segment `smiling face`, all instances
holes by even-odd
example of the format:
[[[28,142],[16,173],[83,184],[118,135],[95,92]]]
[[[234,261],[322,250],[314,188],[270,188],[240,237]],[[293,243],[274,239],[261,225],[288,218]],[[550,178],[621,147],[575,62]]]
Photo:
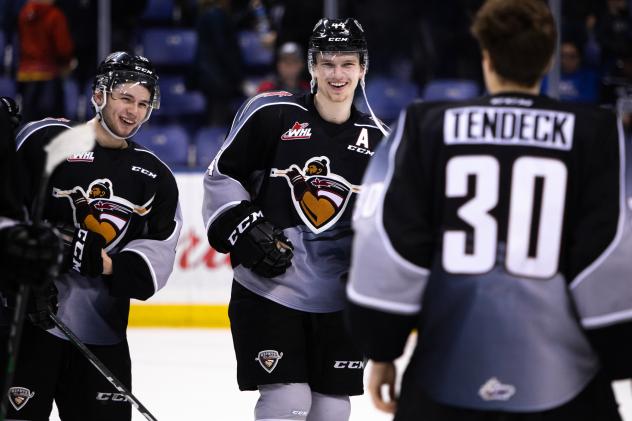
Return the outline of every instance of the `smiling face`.
[[[334,102],[352,102],[355,90],[364,73],[364,69],[360,64],[359,53],[341,52],[326,52],[324,53],[317,53],[313,71],[317,84],[317,94],[329,101]]]
[[[146,117],[150,107],[150,93],[148,89],[138,83],[122,83],[114,87],[111,93],[108,93],[108,99],[106,105],[102,111],[104,121],[114,134],[123,138],[129,137],[139,125],[143,122]],[[102,92],[97,92],[97,100]]]

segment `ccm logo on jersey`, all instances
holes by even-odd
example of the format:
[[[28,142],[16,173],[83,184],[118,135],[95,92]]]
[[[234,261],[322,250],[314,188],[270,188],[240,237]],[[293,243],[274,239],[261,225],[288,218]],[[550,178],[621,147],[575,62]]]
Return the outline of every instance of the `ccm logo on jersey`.
[[[344,368],[353,369],[363,369],[365,364],[364,361],[335,361],[334,365],[333,367],[337,369],[346,369]]]
[[[156,174],[145,169],[137,166],[133,166],[131,167],[132,171],[140,172],[140,173],[148,176],[152,178],[156,178],[157,176]]]
[[[292,127],[281,136],[281,140],[292,140],[309,139],[311,136],[311,128],[308,128],[309,123],[303,123],[295,122]]]
[[[123,394],[119,393],[99,392],[98,392],[95,400],[104,401],[123,402],[127,401],[127,396]]]
[[[247,228],[254,222],[258,219],[263,217],[262,211],[255,211],[242,220],[232,232],[228,239],[231,245],[235,245],[236,242],[240,235],[244,233]]]
[[[349,144],[347,149],[353,151],[366,155],[370,155],[371,157],[375,153],[369,149],[368,132],[366,128],[362,128],[359,136],[354,146]]]

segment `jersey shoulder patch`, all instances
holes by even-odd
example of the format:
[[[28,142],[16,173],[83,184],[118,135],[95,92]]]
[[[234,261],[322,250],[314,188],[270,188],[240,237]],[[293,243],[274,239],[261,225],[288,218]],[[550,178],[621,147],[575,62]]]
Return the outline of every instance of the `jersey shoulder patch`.
[[[257,111],[262,108],[270,106],[290,105],[300,107],[307,112],[307,108],[300,104],[297,97],[290,93],[285,91],[271,91],[259,94],[245,101],[237,112],[232,124],[231,129],[248,118]]]
[[[46,118],[41,120],[31,122],[25,125],[18,133],[16,137],[16,141],[17,149],[19,149],[25,141],[35,133],[44,129],[55,128],[57,133],[70,128],[76,124],[76,123],[66,119],[58,118]]]

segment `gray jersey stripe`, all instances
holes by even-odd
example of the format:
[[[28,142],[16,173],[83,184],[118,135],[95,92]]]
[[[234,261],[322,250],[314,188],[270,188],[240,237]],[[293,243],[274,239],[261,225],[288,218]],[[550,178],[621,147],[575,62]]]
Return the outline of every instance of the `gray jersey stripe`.
[[[368,168],[354,214],[353,223],[355,232],[354,245],[362,245],[362,247],[353,247],[350,282],[347,289],[349,299],[358,304],[386,311],[404,314],[414,314],[420,310],[422,297],[429,273],[428,269],[418,266],[407,260],[396,251],[386,232],[383,221],[383,210],[385,194],[392,180],[395,169],[395,156],[401,142],[406,113],[402,111],[395,131],[385,144],[390,146],[388,150],[379,149]],[[371,196],[378,193],[377,206],[373,209]],[[363,282],[369,278],[373,282]]]
[[[632,163],[625,164],[625,138],[620,118],[618,122],[620,171],[619,180],[620,184],[619,215],[616,233],[613,240],[603,253],[574,279],[570,287],[577,305],[583,326],[592,328],[605,326],[618,323],[632,319],[632,310],[627,303],[632,302],[632,292],[628,287],[631,270],[629,261],[629,257],[632,253],[632,209],[627,209],[626,202],[626,171],[628,178],[632,178]]]
[[[16,142],[17,146],[16,149],[19,149],[26,140],[28,138],[34,133],[39,130],[48,127],[55,126],[59,126],[67,128],[72,128],[68,124],[60,123],[59,120],[51,118],[47,118],[42,120],[36,121],[29,123],[20,130],[16,137]]]

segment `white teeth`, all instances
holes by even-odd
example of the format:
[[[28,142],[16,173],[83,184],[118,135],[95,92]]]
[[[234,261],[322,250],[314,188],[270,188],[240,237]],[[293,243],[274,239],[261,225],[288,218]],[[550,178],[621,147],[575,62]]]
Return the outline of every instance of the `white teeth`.
[[[341,87],[347,84],[345,83],[330,83],[332,86],[337,87]]]

